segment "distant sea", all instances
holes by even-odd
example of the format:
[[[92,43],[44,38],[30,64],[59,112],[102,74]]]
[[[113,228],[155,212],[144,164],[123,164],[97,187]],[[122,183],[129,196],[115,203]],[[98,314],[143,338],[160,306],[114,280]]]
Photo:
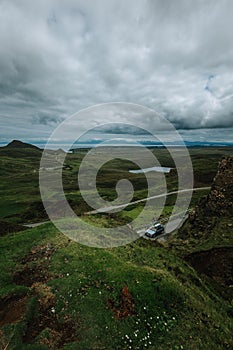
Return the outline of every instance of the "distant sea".
[[[221,141],[216,142],[212,141],[210,142],[204,141],[206,142],[198,141],[184,141],[184,143],[176,142],[167,142],[165,145],[160,142],[146,141],[138,141],[139,145],[150,147],[183,147],[184,144],[188,147],[233,147],[233,142],[227,142]],[[101,144],[101,140],[100,142],[92,141],[84,142],[78,142],[74,144],[71,148],[73,149],[86,148],[92,148],[97,146]],[[58,149],[60,148],[66,151],[70,149],[70,143],[62,141],[60,142],[58,141],[51,144],[51,149]],[[47,141],[41,140],[42,141],[35,140],[19,140],[27,143],[32,144],[40,148],[44,149]],[[130,147],[131,146],[135,146],[135,143],[131,145],[130,143],[117,144],[107,144],[106,142],[105,146],[116,146],[120,147],[126,146]],[[6,145],[13,140],[9,140],[9,142],[5,141],[0,141],[0,147],[6,146]]]

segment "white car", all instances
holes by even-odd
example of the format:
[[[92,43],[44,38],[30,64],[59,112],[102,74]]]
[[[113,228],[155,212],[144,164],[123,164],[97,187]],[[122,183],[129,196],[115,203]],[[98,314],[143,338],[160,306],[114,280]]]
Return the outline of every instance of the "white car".
[[[154,225],[153,228],[148,229],[145,234],[148,238],[154,238],[164,233],[164,226],[158,223]]]

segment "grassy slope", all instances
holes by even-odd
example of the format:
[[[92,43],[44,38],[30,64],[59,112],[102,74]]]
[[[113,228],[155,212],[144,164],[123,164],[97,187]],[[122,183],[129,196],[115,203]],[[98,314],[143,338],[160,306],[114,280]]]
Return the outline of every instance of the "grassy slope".
[[[0,205],[0,218],[11,216],[8,220],[15,222],[20,222],[20,214],[27,210],[28,207],[32,201],[39,201],[40,199],[38,184],[38,173],[40,158],[42,153],[40,150],[28,149],[0,148],[0,194],[1,198]]]
[[[13,222],[21,223],[43,221],[46,217],[42,210],[39,189],[38,173],[41,154],[42,150],[27,148],[8,148],[2,147],[0,150],[0,219]],[[102,197],[108,200],[113,200],[116,196],[115,186],[118,180],[125,177],[132,181],[135,188],[134,200],[147,197],[147,185],[146,180],[143,174],[129,174],[128,170],[132,168],[132,163],[115,160],[105,165],[98,175],[97,187]],[[194,169],[195,186],[207,186],[211,184],[213,177],[216,172],[218,162],[222,155],[227,155],[232,154],[232,148],[222,148],[218,149],[206,148],[203,149],[195,148],[189,150],[191,155]],[[63,171],[64,181],[63,183],[66,195],[74,209],[79,215],[89,209],[82,199],[77,184],[77,171],[85,152],[83,151],[77,154],[71,154],[67,155],[66,164],[72,167]],[[155,155],[163,166],[174,166],[170,156],[165,149],[153,150]],[[167,177],[167,185],[169,191],[177,189],[177,180],[176,176]],[[128,208],[122,214],[122,216],[134,217],[133,208]],[[169,197],[166,210],[167,211],[171,210],[172,204]],[[157,187],[161,184],[158,182]]]
[[[4,321],[0,330],[0,349],[46,349],[50,348],[79,349],[157,349],[229,349],[233,346],[232,327],[230,316],[230,302],[224,299],[215,290],[211,281],[200,276],[179,257],[189,252],[230,244],[232,235],[228,220],[216,226],[208,241],[198,241],[192,238],[178,244],[174,250],[141,240],[126,246],[107,250],[88,248],[69,241],[50,224],[0,238],[0,267],[1,271],[0,284],[0,305],[3,311],[0,315]],[[1,155],[0,191],[1,195],[0,214],[6,220],[20,222],[27,212],[37,213],[37,206],[33,209],[34,203],[40,201],[38,186],[38,170],[40,155],[36,150],[25,150],[20,149],[16,152],[6,149]],[[195,184],[202,186],[210,184],[216,171],[219,158],[224,154],[231,154],[233,149],[190,149],[195,173]],[[64,170],[64,177],[67,196],[76,199],[79,194],[75,187],[77,169],[84,154],[68,155],[67,163],[72,166],[72,170]],[[117,177],[111,177],[120,166],[117,160],[100,174],[99,186],[103,196],[114,198],[114,187]],[[135,304],[134,314],[124,319],[119,319],[114,316],[122,307],[121,290],[127,284]],[[9,302],[9,296],[26,303],[20,315],[12,315],[10,322],[5,322],[17,305],[15,301]],[[137,177],[134,181],[140,184],[136,195],[140,198],[145,196],[144,180]],[[158,150],[158,156],[165,161],[162,165],[167,166],[172,165],[164,150]],[[169,197],[164,211],[171,211],[175,198]],[[52,255],[34,253],[51,245]],[[70,337],[60,334],[59,321],[64,329],[71,329]],[[137,208],[123,212],[122,216],[134,217]],[[47,323],[40,326],[36,315],[41,315]],[[63,339],[62,345],[46,338],[56,339],[56,335]],[[176,187],[175,179],[168,179],[171,190]],[[65,322],[70,316],[73,321],[73,328]],[[201,195],[197,193],[193,199],[193,206]],[[22,336],[28,332],[32,334],[31,339]],[[37,330],[35,335],[29,325],[34,325]],[[51,308],[55,306],[55,317],[51,313]],[[43,310],[40,305],[41,302],[47,305]],[[49,301],[53,295],[56,302]],[[6,219],[10,214],[15,216]],[[71,333],[76,335],[73,340]],[[109,305],[114,305],[113,311]]]
[[[74,320],[77,336],[74,342],[63,345],[63,349],[107,349],[209,349],[230,349],[232,345],[232,325],[228,314],[230,305],[220,297],[214,294],[212,289],[204,284],[194,270],[170,251],[142,239],[127,246],[107,250],[89,248],[70,241],[62,235],[49,223],[40,227],[0,238],[1,252],[0,264],[1,272],[1,299],[9,295],[27,295],[27,306],[23,319],[16,324],[4,325],[2,329],[6,340],[12,335],[10,349],[47,349],[38,343],[44,342],[44,338],[49,337],[49,332],[42,331],[28,344],[22,340],[23,333],[27,331],[27,323],[33,322],[38,298],[33,292],[33,286],[16,285],[12,277],[18,270],[22,272],[25,268],[25,257],[35,252],[38,246],[42,247],[48,244],[53,248],[53,253],[46,268],[47,273],[52,277],[47,281],[42,283],[50,287],[56,299],[55,311],[59,316],[60,322],[70,316]],[[124,319],[117,319],[107,302],[110,298],[115,304],[116,308],[120,306],[120,297],[121,289],[127,285],[135,303],[135,313]],[[28,259],[26,265],[30,267],[43,265],[44,260],[35,255],[35,259]],[[31,283],[40,282],[41,276],[35,273]],[[33,314],[31,312],[31,305],[34,301]],[[32,344],[38,344],[34,348]]]

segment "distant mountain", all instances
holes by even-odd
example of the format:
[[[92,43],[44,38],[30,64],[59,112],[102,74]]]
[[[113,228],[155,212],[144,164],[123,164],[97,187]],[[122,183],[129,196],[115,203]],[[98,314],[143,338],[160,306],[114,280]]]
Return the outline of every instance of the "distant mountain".
[[[17,158],[34,157],[38,159],[41,157],[43,150],[31,144],[25,143],[18,140],[12,140],[8,145],[1,147],[0,148],[0,155],[2,156],[6,156],[12,158]]]
[[[12,141],[7,145],[3,148],[28,148],[40,150],[39,149],[38,147],[31,144],[25,143],[21,141],[17,140],[14,140]]]

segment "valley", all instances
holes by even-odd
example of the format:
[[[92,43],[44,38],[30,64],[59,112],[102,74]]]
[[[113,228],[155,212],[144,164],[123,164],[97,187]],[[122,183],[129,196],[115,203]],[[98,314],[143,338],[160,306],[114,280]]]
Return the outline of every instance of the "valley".
[[[39,168],[42,150],[29,147],[22,147],[18,144],[0,148],[0,191],[1,195],[0,214],[0,349],[42,349],[88,350],[93,349],[119,350],[137,349],[164,350],[231,349],[233,345],[232,302],[232,254],[233,250],[232,201],[232,148],[189,148],[194,171],[194,188],[187,219],[182,227],[164,241],[139,239],[125,246],[102,249],[88,247],[72,241],[57,230],[48,218],[41,201],[39,187]],[[109,201],[116,199],[115,184],[125,176],[134,185],[134,195],[131,203],[121,211],[87,214],[91,209],[82,198],[77,183],[77,171],[87,151],[81,149],[79,153],[68,154],[63,169],[63,181],[66,197],[75,213],[95,225],[112,226],[130,223],[144,207],[144,200],[147,196],[146,180],[144,174],[129,173],[129,169],[137,169],[132,162],[115,159],[103,166],[98,174],[97,187],[102,198]],[[176,199],[178,186],[176,172],[165,174],[169,194],[159,219],[162,223],[172,213]],[[172,160],[164,148],[153,150],[163,167],[175,168]],[[148,217],[157,213],[152,200],[149,206]],[[51,151],[51,156],[59,157],[59,151]],[[140,223],[144,229],[150,222],[145,221]],[[156,192],[161,186],[158,178]],[[36,227],[24,227],[25,223]]]

